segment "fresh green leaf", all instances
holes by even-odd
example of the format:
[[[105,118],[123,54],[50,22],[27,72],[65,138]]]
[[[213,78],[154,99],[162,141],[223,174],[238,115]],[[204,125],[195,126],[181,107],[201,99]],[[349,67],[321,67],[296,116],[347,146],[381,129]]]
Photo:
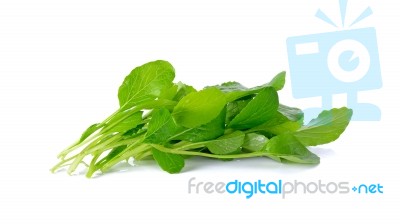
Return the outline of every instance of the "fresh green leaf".
[[[192,128],[208,123],[219,115],[221,111],[224,107],[226,103],[225,98],[221,91],[216,88],[208,88],[197,92],[193,92],[186,96],[181,99],[175,107],[172,114],[177,123],[185,127]]]
[[[188,128],[180,127],[178,131],[175,133],[176,134],[169,139],[171,140],[181,140],[193,142],[198,142],[210,140],[217,138],[224,134],[225,128],[225,119],[226,109],[223,109],[217,117],[208,123],[202,125],[198,127],[192,128]]]
[[[161,99],[174,100],[174,98],[178,92],[179,85],[175,84],[169,88],[166,88],[162,90],[159,96],[159,99]]]
[[[246,107],[244,107],[240,113],[233,119],[229,125],[230,128],[238,129],[241,130],[251,128],[255,126],[259,125],[271,119],[276,115],[279,104],[278,96],[276,91],[273,87],[268,87],[258,93],[256,97],[249,102]]]
[[[153,143],[157,144],[166,142],[176,131],[177,130],[177,126],[170,113],[167,109],[158,109],[153,113],[152,118],[149,123],[148,129],[145,138],[144,142],[149,143]]]
[[[213,86],[219,89],[224,93],[228,93],[239,92],[248,91],[249,89],[241,84],[241,83],[236,82],[232,81],[231,82],[227,82],[220,84],[222,85]],[[253,94],[252,92],[251,94]]]
[[[285,84],[285,81],[286,73],[287,72],[283,71],[278,74],[268,83],[262,86],[261,87],[261,88],[266,87],[272,86],[276,91],[282,90]],[[259,86],[254,88],[260,88]]]
[[[98,162],[97,161],[96,166],[99,170],[100,169],[102,165],[114,158],[119,154],[125,150],[127,146],[126,145],[122,145],[112,149],[105,157]]]
[[[220,90],[226,94],[226,98],[227,102],[231,102],[240,98],[254,94],[258,93],[264,89],[268,87],[272,87],[277,91],[281,90],[285,84],[285,80],[286,72],[281,72],[273,78],[270,82],[260,86],[254,87],[249,89],[245,87],[241,84],[237,82],[227,82],[215,87],[220,89]]]
[[[138,105],[139,108],[144,109],[150,110],[153,109],[162,108],[173,109],[176,104],[177,104],[176,101],[169,100],[165,99],[156,99],[158,100],[149,101]]]
[[[319,157],[314,154],[307,149],[298,139],[291,134],[284,134],[277,136],[270,139],[266,146],[266,150],[272,157],[276,157],[287,160],[293,162],[299,163],[316,164],[320,161]]]
[[[220,137],[215,140],[209,141],[204,143],[209,150],[214,154],[223,155],[232,153],[236,151],[240,148],[244,141],[245,134],[240,131],[236,131],[232,133],[227,135],[225,135]]]
[[[216,139],[208,141],[198,142],[185,142],[183,141],[174,145],[171,149],[175,152],[190,150],[202,148],[206,147],[214,154],[220,155],[229,154],[236,152],[240,148],[244,141],[245,134],[240,131],[235,131],[224,135]],[[159,146],[153,146],[157,148]]]
[[[142,128],[146,125],[142,123],[136,126],[136,127],[129,130],[122,135],[122,138],[126,139],[130,139],[142,134],[146,132],[147,130],[148,129]]]
[[[154,159],[162,169],[170,173],[179,173],[184,166],[184,158],[190,156],[198,156],[212,158],[226,161],[241,158],[268,157],[280,162],[291,162],[313,164],[319,163],[319,157],[309,151],[306,147],[330,142],[337,139],[348,125],[353,112],[346,108],[334,109],[322,112],[318,117],[303,127],[303,113],[300,109],[279,104],[277,91],[284,87],[286,72],[279,73],[269,83],[251,88],[247,88],[238,82],[228,82],[198,91],[191,86],[180,82],[173,83],[175,72],[171,64],[165,61],[153,61],[136,68],[126,77],[118,92],[120,108],[100,123],[92,125],[84,132],[79,140],[59,154],[60,162],[52,168],[53,172],[61,167],[68,166],[67,172],[71,174],[81,164],[90,159],[86,177],[90,177],[98,170],[105,172],[117,164],[130,158],[137,160]]]
[[[149,62],[132,70],[132,71],[125,79],[122,85],[120,86],[118,94],[119,102],[121,108],[128,108],[139,104],[145,101],[154,99],[160,95],[163,90],[172,86],[172,82],[175,76],[175,72],[173,66],[168,62],[160,60],[157,61]]]
[[[351,119],[352,115],[352,110],[344,107],[339,109],[333,109],[326,111],[321,112],[317,118],[312,120],[305,126],[299,129],[294,135],[300,142],[307,146],[314,146],[328,143],[336,140],[344,131],[348,125]]]
[[[155,109],[158,108],[170,108],[172,109],[176,104],[176,102],[171,100],[165,99],[159,99],[155,100],[143,102],[139,104],[133,109],[123,110],[116,113],[110,118],[106,124],[105,130],[106,129],[111,129],[111,127],[116,125],[117,123],[121,122],[125,119],[133,114],[138,112],[142,113],[144,109],[149,110]]]
[[[304,117],[304,114],[302,110],[298,108],[286,106],[287,105],[280,104],[278,108],[278,112],[287,118],[288,120],[297,122],[301,121],[301,125]]]
[[[228,124],[232,121],[232,119],[240,113],[247,105],[252,99],[253,98],[248,98],[250,99],[239,99],[228,103],[227,106],[227,110],[225,122]]]
[[[142,116],[143,112],[142,111],[138,111],[140,112],[137,112],[124,119],[113,126],[111,126],[108,130],[109,134],[110,132],[114,132],[125,133],[125,132],[134,128],[139,124],[142,122]],[[107,124],[106,127],[108,127]]]
[[[286,121],[288,122],[281,123],[273,126],[267,127],[266,127],[261,131],[274,135],[278,135],[286,133],[291,133],[301,128],[301,124],[298,122],[290,121]]]
[[[280,104],[278,110],[278,112],[275,117],[260,125],[252,128],[247,132],[261,132],[264,134],[271,135],[273,136],[296,131],[301,128],[303,121],[303,113],[300,109],[296,108],[290,107]]]
[[[275,117],[260,125],[252,128],[246,132],[252,133],[250,132],[261,132],[264,134],[273,135],[273,136],[282,134],[287,133],[293,132],[301,128],[301,124],[302,120],[300,121],[292,121],[290,120],[279,112],[278,112]]]
[[[191,86],[189,85],[184,84],[184,83],[179,82],[176,84],[178,87],[178,89],[176,94],[173,100],[178,101],[179,101],[185,96],[193,92],[197,92],[197,90]]]
[[[172,174],[177,173],[181,171],[185,164],[184,162],[184,158],[180,155],[163,152],[154,148],[151,150],[154,158],[160,167],[165,171]]]
[[[244,142],[242,146],[242,148],[252,152],[254,152],[262,150],[264,148],[268,141],[268,138],[263,135],[255,133],[249,133],[245,135]]]
[[[88,127],[82,134],[80,138],[79,142],[82,142],[91,135],[98,130],[103,127],[101,124],[97,123],[98,124],[94,124]]]
[[[115,157],[123,151],[126,147],[125,145],[114,148],[115,149],[110,150],[110,151],[105,157],[100,160],[101,161],[96,162],[98,158],[101,154],[102,152],[98,155],[93,157],[90,168],[89,167],[87,174],[85,175],[89,178],[98,170],[102,168],[103,165]]]

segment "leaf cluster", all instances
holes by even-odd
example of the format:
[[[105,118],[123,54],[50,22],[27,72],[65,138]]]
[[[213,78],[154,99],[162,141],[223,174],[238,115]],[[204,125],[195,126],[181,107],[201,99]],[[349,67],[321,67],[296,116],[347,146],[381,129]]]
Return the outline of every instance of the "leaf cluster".
[[[282,89],[285,83],[285,72],[278,73],[269,83],[248,89],[237,82],[228,82],[199,90],[180,82],[174,84],[175,70],[169,62],[160,60],[147,63],[132,70],[120,86],[118,94],[120,108],[103,121],[92,125],[85,130],[77,141],[59,154],[59,163],[53,167],[52,172],[67,165],[69,175],[82,163],[88,165],[87,177],[91,177],[96,171],[106,172],[112,167],[121,162],[132,158],[136,161],[152,158],[164,170],[170,173],[178,173],[184,168],[185,160],[192,155],[224,160],[255,157],[267,157],[280,162],[288,161],[296,163],[316,164],[320,161],[318,156],[309,151],[307,147],[329,143],[337,139],[344,131],[348,125],[352,115],[352,109],[342,108],[325,111],[306,125],[303,124],[303,113],[300,109],[280,104],[277,92]],[[86,163],[87,158],[91,161]]]

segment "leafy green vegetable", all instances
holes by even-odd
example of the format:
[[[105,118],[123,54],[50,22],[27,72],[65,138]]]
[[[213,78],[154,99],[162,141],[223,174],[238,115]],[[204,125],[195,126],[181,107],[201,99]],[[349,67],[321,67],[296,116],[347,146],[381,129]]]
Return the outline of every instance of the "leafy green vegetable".
[[[240,98],[259,93],[259,92],[267,87],[272,87],[277,91],[281,90],[285,84],[285,80],[286,72],[281,72],[273,78],[270,82],[260,86],[254,87],[249,89],[245,87],[241,84],[237,82],[227,82],[220,85],[214,86],[224,92],[226,96],[227,102],[231,102]]]
[[[176,85],[178,86],[178,90],[176,94],[173,99],[176,101],[180,101],[183,97],[193,92],[197,92],[197,90],[191,86],[189,85],[183,84],[185,83],[178,82]]]
[[[277,92],[282,89],[285,83],[285,72],[279,73],[268,83],[252,88],[248,88],[237,82],[228,82],[198,90],[189,85],[179,82],[174,84],[175,70],[169,62],[159,60],[147,63],[134,69],[125,79],[119,89],[118,96],[120,107],[106,119],[87,128],[76,142],[59,154],[60,162],[52,168],[53,172],[67,165],[69,174],[75,171],[80,164],[89,164],[86,175],[90,177],[97,171],[106,172],[115,165],[133,158],[136,161],[147,159],[153,160],[167,173],[179,173],[184,167],[187,156],[199,156],[224,160],[257,157],[268,157],[279,162],[287,161],[296,163],[315,164],[319,163],[319,157],[308,150],[307,146],[325,144],[335,140],[342,134],[348,125],[352,115],[351,109],[343,108],[324,111],[307,125],[303,125],[304,114],[300,109],[280,104]]]
[[[242,145],[242,148],[249,151],[254,152],[262,150],[268,142],[269,140],[267,137],[261,134],[254,133],[250,133],[245,135],[244,141]]]
[[[97,124],[94,124],[88,127],[83,134],[82,134],[80,139],[79,142],[82,142],[96,131],[101,128],[101,125],[99,123],[95,123]]]
[[[252,128],[247,132],[253,132],[257,131],[263,133],[267,136],[273,136],[296,131],[302,127],[303,121],[303,113],[300,109],[296,108],[289,107],[281,104],[278,108],[278,112],[275,117],[260,125]]]
[[[287,72],[283,71],[282,72],[278,74],[268,83],[263,86],[265,87],[270,86],[274,88],[275,88],[276,91],[282,90],[285,84],[285,81],[286,73]],[[260,87],[255,87],[258,88]]]
[[[279,104],[278,96],[276,91],[272,87],[268,87],[263,90],[259,92],[255,98],[251,100],[231,122],[228,127],[241,130],[250,128],[261,124],[273,118],[276,114]]]
[[[193,92],[182,98],[175,107],[172,115],[175,119],[178,124],[189,128],[193,128],[209,122],[218,116],[218,115],[225,106],[226,103],[225,98],[221,91],[216,88],[208,88],[197,92]]]
[[[328,143],[336,140],[344,131],[348,125],[350,121],[352,114],[352,110],[344,107],[339,109],[334,109],[327,111],[323,111],[317,118],[312,120],[305,126],[299,129],[294,135],[302,143],[307,146],[314,146]]]
[[[132,71],[125,79],[119,89],[118,95],[119,101],[121,107],[130,107],[139,103],[153,99],[160,95],[163,90],[171,87],[173,83],[172,82],[175,76],[175,72],[173,67],[169,62],[158,60],[159,61],[150,62],[143,65],[132,70]]]
[[[257,131],[262,133],[266,135],[267,136],[272,136],[293,132],[301,128],[301,122],[303,121],[292,121],[290,120],[282,114],[278,112],[275,117],[266,122],[247,131],[248,132],[253,132]]]
[[[243,132],[239,131],[235,131],[235,132],[220,137],[215,140],[209,141],[205,143],[205,146],[214,154],[220,155],[229,154],[234,152],[238,150],[242,145],[244,141],[245,134]]]
[[[298,139],[291,134],[282,134],[271,139],[268,143],[266,147],[266,151],[271,155],[279,158],[298,163],[305,163],[314,164],[319,163],[320,160],[318,156],[309,151]]]
[[[151,120],[150,120],[148,129],[146,135],[145,133],[145,138],[144,142],[153,143],[163,143],[167,141],[170,137],[170,136],[174,134],[178,127],[177,126],[171,115],[167,109],[158,109],[153,115]]]
[[[193,142],[197,142],[209,140],[219,137],[224,134],[225,128],[225,123],[226,109],[223,109],[217,117],[208,123],[202,125],[198,127],[192,128],[188,128],[180,127],[178,131],[171,138],[170,136],[170,140],[183,140]]]
[[[161,168],[171,174],[180,172],[184,166],[184,160],[182,156],[181,155],[166,153],[153,148],[152,153],[154,158]]]
[[[301,125],[304,117],[304,113],[298,108],[291,107],[281,104],[280,104],[278,108],[278,112],[287,118],[288,120],[297,122],[300,121],[301,121]]]
[[[243,110],[252,99],[252,98],[244,98],[233,101],[227,104],[227,112],[225,120],[225,121],[228,125],[232,120],[235,117]]]
[[[110,127],[109,132],[117,132],[124,133],[129,130],[134,128],[143,121],[142,118],[142,116],[143,112],[141,111],[134,113],[121,121],[115,125]]]

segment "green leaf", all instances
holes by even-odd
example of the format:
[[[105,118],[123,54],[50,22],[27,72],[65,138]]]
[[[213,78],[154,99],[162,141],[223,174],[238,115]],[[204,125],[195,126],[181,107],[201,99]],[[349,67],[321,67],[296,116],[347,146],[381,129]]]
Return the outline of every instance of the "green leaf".
[[[298,108],[286,106],[287,105],[280,104],[278,110],[278,112],[287,118],[288,120],[297,122],[300,121],[301,121],[301,125],[304,117],[304,114],[302,110]]]
[[[178,92],[178,88],[180,87],[176,84],[172,84],[174,85],[169,88],[166,88],[162,90],[159,96],[159,99],[173,100],[176,95]]]
[[[287,121],[276,125],[264,128],[263,131],[273,135],[278,135],[286,133],[291,133],[301,128],[301,124],[298,122],[291,121]]]
[[[227,110],[225,122],[228,124],[231,122],[233,118],[239,114],[247,105],[252,99],[253,98],[246,99],[248,98],[244,99],[242,98],[228,103],[227,106]]]
[[[114,132],[125,133],[125,132],[134,128],[143,121],[142,118],[142,111],[140,111],[133,114],[121,121],[117,123],[113,126],[107,131],[109,133]],[[123,113],[120,113],[122,114],[117,117],[119,117],[123,115]]]
[[[224,93],[241,92],[246,91],[250,90],[249,89],[238,82],[230,81],[232,82],[226,82],[219,85],[213,86],[219,89]]]
[[[352,114],[352,110],[344,107],[339,109],[335,108],[328,111],[321,112],[317,118],[312,120],[305,126],[299,129],[294,135],[300,142],[307,146],[314,146],[328,143],[337,140],[344,131],[348,125],[351,119]]]
[[[193,142],[197,142],[211,140],[216,138],[219,137],[224,134],[225,128],[225,119],[226,109],[223,109],[217,117],[208,123],[205,124],[198,127],[192,128],[188,128],[180,127],[179,131],[173,136],[169,139],[171,140],[183,140]]]
[[[176,101],[180,101],[182,98],[190,93],[194,92],[198,92],[197,91],[196,89],[189,85],[187,85],[181,82],[179,82],[168,88],[164,89],[161,93],[159,97],[161,99],[166,99]]]
[[[263,135],[255,133],[249,133],[245,135],[244,142],[242,146],[242,148],[252,152],[254,152],[262,150],[264,148],[268,141],[268,138]]]
[[[260,125],[250,129],[248,132],[263,132],[261,133],[275,136],[273,135],[280,135],[280,134],[293,132],[301,128],[301,125],[302,121],[292,121],[280,113],[278,112],[276,116],[268,121]]]
[[[131,116],[130,114],[136,113],[146,109],[150,110],[158,108],[170,108],[172,109],[176,104],[176,102],[171,100],[165,99],[156,99],[158,100],[154,100],[143,102],[139,104],[133,109],[123,110],[119,111],[111,117],[110,118],[106,125],[106,127],[114,126],[115,125],[125,119],[126,117]]]
[[[189,85],[187,85],[181,82],[179,82],[176,84],[178,87],[178,89],[176,94],[173,100],[178,101],[179,101],[185,96],[193,92],[197,92],[197,90],[191,86]]]
[[[143,127],[146,125],[142,123],[138,125],[134,128],[129,130],[122,135],[123,140],[124,139],[128,139],[136,137],[147,131],[147,129],[143,129]]]
[[[267,136],[281,135],[279,134],[294,132],[301,128],[303,121],[303,117],[304,117],[303,113],[300,109],[286,106],[279,104],[278,112],[275,117],[260,125],[250,129],[248,132],[254,132],[258,131],[268,135]]]
[[[103,127],[104,126],[98,123],[97,123],[95,124],[94,124],[88,127],[82,134],[80,138],[79,143],[81,143],[82,142],[96,131]]]
[[[243,108],[241,112],[233,119],[229,125],[230,128],[238,129],[241,130],[251,128],[255,126],[259,125],[273,118],[276,114],[279,104],[278,96],[276,91],[273,87],[268,87],[258,93],[256,97],[249,102],[245,108]]]
[[[157,61],[149,62],[132,70],[132,71],[125,79],[119,89],[118,96],[121,109],[122,108],[128,108],[136,105],[142,102],[154,99],[159,96],[164,89],[169,88],[174,84],[172,82],[175,76],[175,72],[174,69],[170,63],[166,61],[159,60]]]
[[[270,82],[260,86],[254,87],[249,89],[245,87],[241,84],[237,82],[227,82],[215,87],[220,89],[220,90],[226,94],[226,96],[227,102],[231,102],[240,98],[254,94],[258,93],[267,87],[272,87],[277,91],[281,90],[284,86],[285,82],[286,72],[281,72],[273,78]]]
[[[269,86],[273,87],[276,91],[282,90],[285,84],[286,72],[284,71],[282,71],[273,78],[269,83],[265,84],[262,86],[260,87],[265,87]],[[261,88],[259,87],[254,87],[257,88]]]
[[[101,152],[99,155],[95,155],[92,159],[92,163],[91,161],[87,174],[85,175],[89,178],[98,170],[102,168],[103,165],[117,156],[122,152],[123,152],[126,147],[125,144],[124,146],[120,146],[112,149],[106,156],[99,161],[97,161],[97,160],[101,154]]]
[[[154,143],[158,144],[166,142],[176,131],[177,130],[177,126],[174,121],[170,113],[167,109],[163,108],[155,111],[154,112],[152,116],[152,119],[150,120],[147,133],[146,133],[144,142],[150,143]]]
[[[294,132],[301,128],[301,126],[303,123],[303,119],[304,115],[302,110],[298,109],[299,108],[290,107],[280,104],[278,110],[278,112],[275,117],[260,125],[250,129],[248,132],[253,132],[257,131],[267,135],[268,136],[273,136],[288,133]]]
[[[221,155],[228,154],[232,153],[236,151],[240,148],[244,141],[245,134],[243,132],[239,131],[235,131],[235,132],[220,137],[215,140],[209,141],[204,143],[209,150],[214,154]]]
[[[298,163],[315,164],[319,163],[320,161],[319,157],[314,154],[307,149],[298,139],[291,134],[284,134],[277,136],[270,139],[266,146],[266,150],[273,158],[277,157],[281,159],[284,159],[289,161]]]
[[[224,107],[226,103],[225,98],[222,92],[216,88],[208,88],[197,92],[193,92],[186,96],[181,99],[175,107],[172,114],[177,123],[185,127],[192,128],[197,127],[201,125],[209,122],[218,116]]]
[[[175,101],[173,101],[165,99],[158,99],[156,100],[148,101],[138,105],[140,108],[149,110],[159,108],[166,108],[170,109],[174,108],[174,106],[178,103]]]
[[[152,150],[153,157],[161,168],[165,171],[172,174],[174,173],[178,173],[181,171],[185,164],[184,162],[184,158],[180,155],[163,152],[158,150],[154,148],[152,148],[151,152]]]
[[[112,149],[104,158],[97,162],[95,166],[96,166],[96,170],[101,168],[101,166],[105,164],[107,162],[114,158],[125,150],[128,147],[125,145],[121,146],[119,146],[115,148]]]

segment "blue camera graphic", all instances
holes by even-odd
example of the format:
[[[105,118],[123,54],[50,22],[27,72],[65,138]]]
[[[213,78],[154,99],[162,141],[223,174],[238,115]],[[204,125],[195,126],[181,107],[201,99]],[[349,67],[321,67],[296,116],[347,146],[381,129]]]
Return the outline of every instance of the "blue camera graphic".
[[[292,85],[293,96],[297,98],[322,97],[322,108],[311,108],[305,111],[313,115],[318,113],[323,109],[332,109],[332,98],[333,94],[347,93],[347,106],[354,110],[353,120],[365,121],[380,120],[381,114],[379,108],[372,104],[362,103],[358,103],[357,92],[382,88],[382,83],[376,32],[374,28],[361,28],[363,29],[346,30],[324,33],[292,37],[287,38],[287,47],[290,73]]]

